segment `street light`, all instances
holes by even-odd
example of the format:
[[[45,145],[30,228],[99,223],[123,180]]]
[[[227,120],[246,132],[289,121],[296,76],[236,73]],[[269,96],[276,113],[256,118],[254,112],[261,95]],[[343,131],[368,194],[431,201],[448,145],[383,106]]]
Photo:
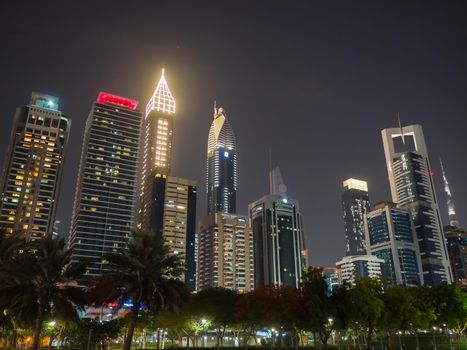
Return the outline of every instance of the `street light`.
[[[54,320],[49,322],[49,326],[54,327],[56,325],[56,321]]]

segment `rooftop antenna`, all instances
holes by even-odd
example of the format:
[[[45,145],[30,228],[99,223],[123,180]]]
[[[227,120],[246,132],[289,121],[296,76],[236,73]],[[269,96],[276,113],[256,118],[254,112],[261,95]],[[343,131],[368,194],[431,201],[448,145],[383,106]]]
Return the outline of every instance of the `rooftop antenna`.
[[[398,111],[397,116],[398,122],[401,134],[403,144],[405,145],[405,137],[404,135],[402,126],[399,112]]]

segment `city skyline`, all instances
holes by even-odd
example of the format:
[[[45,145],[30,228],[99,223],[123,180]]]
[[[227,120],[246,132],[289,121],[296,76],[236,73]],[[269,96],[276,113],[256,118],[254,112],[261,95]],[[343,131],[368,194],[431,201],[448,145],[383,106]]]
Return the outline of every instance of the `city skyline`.
[[[345,242],[340,203],[340,182],[350,177],[368,179],[372,203],[391,199],[379,132],[396,124],[395,114],[399,111],[404,125],[417,123],[423,125],[434,171],[440,210],[444,225],[448,223],[446,202],[442,184],[441,169],[435,160],[441,156],[448,173],[450,186],[455,196],[457,213],[461,226],[466,225],[467,189],[462,177],[466,170],[464,159],[466,121],[464,117],[466,88],[462,77],[466,71],[465,64],[447,56],[465,57],[465,48],[458,47],[458,40],[465,35],[465,27],[441,45],[448,34],[461,25],[453,8],[437,16],[434,8],[427,7],[427,12],[435,17],[439,36],[434,36],[427,19],[419,20],[423,33],[416,31],[410,21],[397,17],[403,24],[392,35],[381,28],[389,22],[375,7],[371,8],[383,24],[379,25],[367,19],[361,24],[365,29],[371,24],[375,25],[376,35],[394,40],[382,51],[354,51],[336,38],[337,30],[322,34],[325,38],[310,37],[310,47],[325,46],[325,54],[314,51],[309,70],[304,68],[304,57],[310,58],[311,49],[288,61],[275,44],[264,42],[265,50],[272,53],[278,50],[279,57],[261,67],[262,55],[253,50],[251,59],[242,58],[237,62],[227,56],[236,48],[251,48],[252,42],[235,40],[230,46],[218,39],[223,35],[235,39],[236,35],[223,30],[204,39],[220,45],[227,52],[215,51],[220,56],[213,59],[195,52],[204,48],[199,39],[192,44],[185,43],[188,38],[207,33],[209,27],[199,27],[192,36],[179,34],[172,37],[175,46],[167,48],[168,38],[152,44],[142,28],[122,38],[123,47],[135,45],[143,55],[124,54],[107,66],[103,64],[112,56],[104,53],[95,65],[89,54],[84,53],[81,77],[67,64],[59,65],[56,58],[39,58],[29,68],[23,58],[14,63],[11,57],[2,56],[3,86],[0,91],[4,97],[0,148],[6,150],[15,107],[27,104],[28,95],[34,90],[60,97],[62,111],[73,120],[57,217],[62,223],[61,234],[67,235],[69,225],[85,118],[94,97],[101,90],[147,101],[163,66],[170,74],[170,87],[177,99],[176,139],[174,143],[174,173],[198,180],[199,186],[198,217],[204,215],[205,201],[204,195],[206,130],[209,126],[213,100],[226,108],[237,137],[239,160],[239,184],[237,212],[246,215],[247,205],[267,191],[268,149],[287,175],[292,197],[299,200],[306,223],[306,240],[312,264],[331,266],[345,254]],[[94,49],[108,48],[109,36],[118,47],[117,32],[111,34],[101,29],[102,38],[91,40],[90,44]],[[283,44],[303,27],[307,33],[318,25],[297,21],[286,35],[277,38]],[[386,65],[375,64],[372,59],[391,51],[395,57],[385,74]],[[268,29],[278,17],[278,9],[274,8],[263,20]],[[12,20],[5,20],[1,25],[8,34],[17,29]],[[284,13],[288,24],[299,13],[298,9],[289,9]],[[287,48],[299,48],[306,37],[300,37]],[[25,41],[32,28],[19,30],[18,35]],[[336,48],[342,49],[347,60],[336,59]],[[266,33],[260,30],[253,37],[259,41]],[[91,29],[96,29],[96,17],[90,16]],[[367,32],[360,43],[375,38]],[[354,68],[345,68],[348,61],[357,61]],[[451,24],[449,30],[439,28],[449,20]],[[46,23],[40,32],[49,37]],[[70,76],[71,85],[63,81],[63,76]],[[8,45],[10,39],[1,33],[1,37]],[[196,23],[200,24],[203,17],[198,13]],[[284,85],[289,94],[276,88]],[[409,45],[419,39],[416,49]],[[221,10],[217,5],[208,14]],[[256,28],[248,20],[247,29]],[[351,33],[359,33],[360,28],[352,28]],[[228,72],[231,63],[236,73]],[[433,47],[431,39],[441,47]],[[430,70],[430,79],[423,78]],[[320,198],[319,203],[314,203],[313,198]],[[353,136],[360,130],[358,140]],[[349,21],[354,12],[350,8]],[[271,138],[259,137],[267,133]]]

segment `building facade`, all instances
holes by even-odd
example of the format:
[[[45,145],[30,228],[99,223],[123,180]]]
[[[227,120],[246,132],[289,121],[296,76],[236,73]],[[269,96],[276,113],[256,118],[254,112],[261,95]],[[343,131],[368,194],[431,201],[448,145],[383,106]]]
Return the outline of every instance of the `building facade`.
[[[247,221],[245,216],[227,213],[218,212],[209,214],[201,222],[198,236],[197,287],[198,291],[211,287],[221,287],[236,290],[240,292],[246,292],[254,289],[253,252],[253,241],[251,233],[247,226]]]
[[[383,143],[393,202],[397,203],[399,207],[408,210],[414,223],[420,250],[424,283],[431,286],[452,282],[452,275],[444,240],[441,220],[435,192],[435,185],[433,179],[433,174],[430,164],[422,128],[420,125],[411,125],[406,127],[383,129],[382,134]]]
[[[20,107],[16,111],[14,118],[10,141],[4,162],[1,181],[0,226],[5,229],[7,233],[20,232],[28,239],[37,239],[48,235],[52,235],[63,169],[64,156],[68,141],[71,124],[71,120],[58,109],[58,97],[33,92],[29,105]]]
[[[230,213],[236,213],[237,170],[237,160],[235,136],[228,120],[227,115],[223,108],[214,108],[214,119],[211,125],[209,132],[207,152],[207,214],[219,212]]]
[[[343,181],[343,186],[344,190],[342,196],[343,218],[345,226],[346,250],[346,256],[363,255],[369,254],[367,252],[364,225],[364,218],[370,210],[370,204],[368,190],[368,186],[366,181],[351,178]]]
[[[298,201],[287,197],[286,188],[282,181],[279,169],[275,168],[270,174],[271,182],[271,194],[265,196],[249,205],[249,227],[253,234],[254,254],[255,288],[271,285],[286,285],[293,286],[298,288],[303,270],[306,266],[307,252],[304,239],[304,229],[303,220]]]
[[[93,263],[88,269],[87,274],[94,276],[101,275],[106,269],[106,261],[102,258],[106,253],[120,251],[126,247],[135,225],[134,215],[135,211],[138,172],[139,138],[142,120],[142,114],[136,109],[138,102],[134,100],[106,93],[101,92],[93,105],[85,126],[84,137],[69,238],[69,246],[72,250],[72,261],[89,261]]]
[[[464,230],[457,227],[451,226],[445,226],[444,230],[447,246],[449,258],[453,275],[453,281],[457,282],[463,286],[467,286],[467,232]]]
[[[423,278],[418,242],[412,220],[408,211],[404,209],[397,208],[395,203],[383,202],[375,205],[375,209],[369,213],[365,219],[365,227],[367,234],[367,245],[369,253],[383,260],[382,273],[385,286],[398,284],[407,287],[419,286],[423,284]]]
[[[382,279],[382,267],[384,263],[384,260],[372,255],[359,255],[355,256],[348,256],[344,257],[338,262],[336,262],[336,266],[340,285],[345,283],[351,286],[354,286],[357,279],[362,278],[373,278]]]

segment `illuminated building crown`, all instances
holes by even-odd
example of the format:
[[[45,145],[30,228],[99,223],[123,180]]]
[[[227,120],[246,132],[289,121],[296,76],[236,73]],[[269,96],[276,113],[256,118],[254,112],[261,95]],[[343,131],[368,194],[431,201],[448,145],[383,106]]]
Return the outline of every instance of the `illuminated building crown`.
[[[153,95],[146,106],[146,110],[145,117],[153,110],[169,114],[174,114],[176,107],[176,102],[173,97],[170,91],[166,80],[164,74],[164,69],[162,69],[161,77]]]
[[[214,115],[214,119],[211,125],[209,133],[208,144],[208,153],[220,148],[234,151],[236,150],[235,137],[233,130],[230,125],[226,117],[226,114],[223,108],[215,108]]]

